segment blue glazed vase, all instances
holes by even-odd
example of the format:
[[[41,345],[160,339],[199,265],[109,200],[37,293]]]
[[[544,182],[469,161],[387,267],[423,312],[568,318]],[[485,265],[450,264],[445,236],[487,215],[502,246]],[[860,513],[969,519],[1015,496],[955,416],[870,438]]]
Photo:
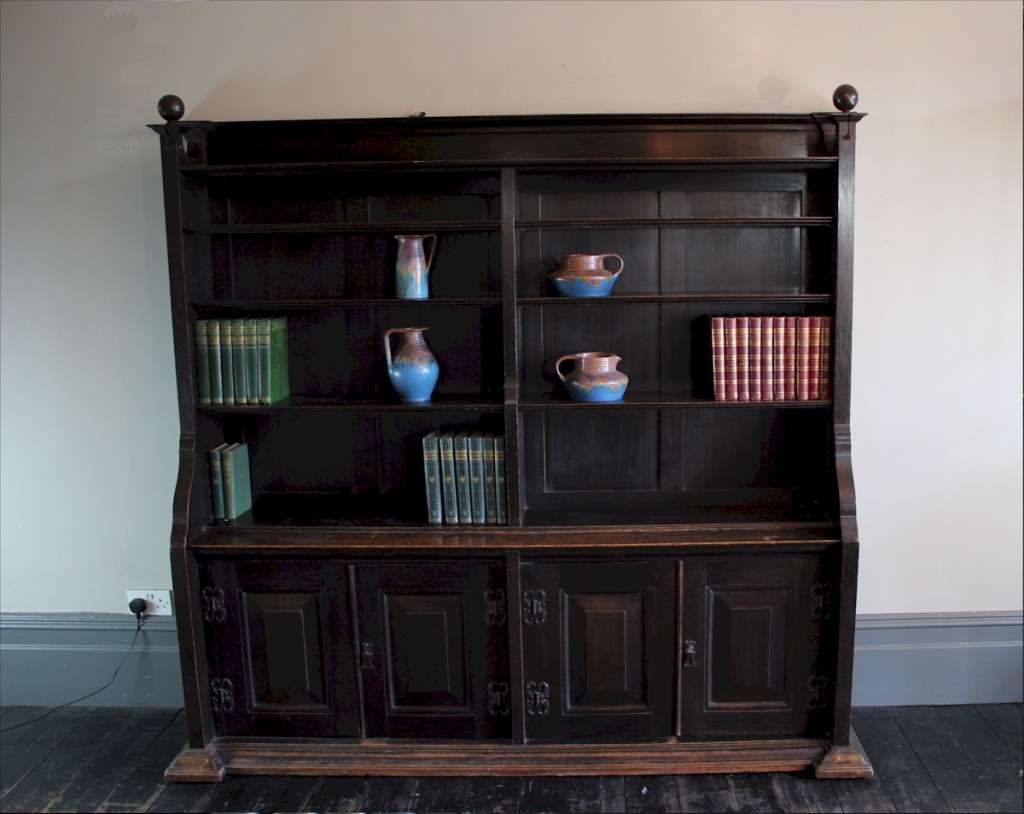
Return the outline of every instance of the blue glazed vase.
[[[396,297],[400,299],[429,299],[429,274],[437,244],[436,235],[396,235],[398,248],[395,271],[396,277]],[[432,240],[429,255],[425,254],[425,245],[427,240]]]
[[[624,267],[624,262],[621,256],[609,253],[601,254],[583,254],[579,253],[556,257],[556,269],[550,273],[548,277],[554,289],[562,296],[575,297],[604,297],[609,295]],[[603,267],[607,257],[618,260],[619,267],[614,273]]]
[[[403,402],[408,403],[425,403],[429,402],[439,374],[438,363],[426,344],[423,334],[428,328],[395,328],[385,331],[384,342],[388,373],[391,383]],[[396,333],[401,336],[396,352],[392,355],[390,337]]]
[[[622,359],[614,354],[590,352],[563,355],[555,362],[555,370],[571,399],[578,402],[614,402],[622,399],[628,384],[628,376],[617,369],[617,365]],[[574,368],[567,376],[562,373],[561,364],[569,359],[575,363]]]

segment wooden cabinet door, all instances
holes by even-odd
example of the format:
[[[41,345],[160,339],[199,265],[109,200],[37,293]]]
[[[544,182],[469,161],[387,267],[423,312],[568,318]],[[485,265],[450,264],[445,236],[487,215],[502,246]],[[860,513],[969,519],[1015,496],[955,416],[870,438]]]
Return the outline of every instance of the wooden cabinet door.
[[[682,737],[691,738],[798,736],[822,734],[833,691],[824,665],[829,663],[822,632],[834,615],[831,589],[820,557],[779,555],[774,557],[730,557],[687,560],[684,565],[684,640],[682,672]]]
[[[348,589],[344,568],[337,564],[309,561],[216,561],[202,564],[201,602],[209,656],[209,691],[214,720],[219,734],[331,737],[359,735],[359,713]]]
[[[508,664],[508,620],[503,567],[495,563],[423,563],[356,566],[362,676],[368,737],[400,737],[472,739],[509,737],[510,699]]]
[[[673,565],[644,562],[578,562],[552,563],[535,562],[522,565],[522,616],[526,725],[528,738],[558,740],[591,739],[652,739],[673,734],[674,659],[676,635],[676,580]]]

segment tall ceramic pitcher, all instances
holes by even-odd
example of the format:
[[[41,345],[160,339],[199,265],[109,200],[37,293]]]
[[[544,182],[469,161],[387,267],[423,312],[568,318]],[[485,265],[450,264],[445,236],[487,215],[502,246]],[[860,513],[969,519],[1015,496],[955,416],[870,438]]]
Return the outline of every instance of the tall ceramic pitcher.
[[[429,234],[427,235],[395,235],[398,245],[396,265],[396,297],[402,299],[429,299],[429,274],[437,244],[437,235]],[[427,240],[431,241],[429,256],[425,254],[425,244]]]

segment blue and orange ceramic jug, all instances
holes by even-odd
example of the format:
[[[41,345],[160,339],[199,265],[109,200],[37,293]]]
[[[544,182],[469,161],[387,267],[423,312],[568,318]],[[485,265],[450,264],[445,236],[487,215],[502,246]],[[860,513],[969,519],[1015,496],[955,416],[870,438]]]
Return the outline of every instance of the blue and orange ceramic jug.
[[[617,364],[623,360],[615,354],[592,352],[585,352],[562,356],[556,362],[554,368],[571,399],[578,402],[613,402],[622,399],[628,383],[628,376],[617,369]],[[567,359],[575,362],[575,369],[567,376],[562,374],[561,365]]]
[[[394,388],[403,402],[410,403],[424,403],[429,402],[439,374],[438,363],[426,344],[423,334],[429,328],[419,327],[393,328],[385,331],[384,340],[388,374]],[[395,333],[400,334],[401,338],[396,351],[392,356],[390,338]]]
[[[577,253],[556,257],[556,269],[548,275],[551,284],[560,295],[573,297],[603,297],[609,295],[624,267],[624,261],[620,255],[612,253],[596,254]],[[618,261],[618,269],[613,272],[606,269],[604,264],[608,257]]]
[[[396,297],[402,299],[429,299],[429,273],[437,245],[436,235],[396,235],[398,248],[395,271],[396,275]],[[432,240],[429,255],[425,255],[425,244],[427,240]]]

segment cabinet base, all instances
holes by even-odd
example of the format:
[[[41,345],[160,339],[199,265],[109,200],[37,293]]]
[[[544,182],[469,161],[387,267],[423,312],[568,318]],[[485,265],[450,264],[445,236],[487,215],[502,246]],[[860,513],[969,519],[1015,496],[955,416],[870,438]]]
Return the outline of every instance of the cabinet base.
[[[536,743],[527,745],[460,742],[423,742],[372,740],[357,743],[312,739],[217,738],[205,749],[184,749],[165,771],[166,782],[218,782],[226,775],[419,776],[532,776],[643,775],[757,772],[794,772],[814,767],[817,778],[870,778],[874,773],[854,734],[850,747],[830,747],[827,741],[801,739],[702,742],[695,743],[561,744]]]
[[[874,777],[874,770],[855,731],[851,729],[849,746],[831,746],[820,762],[815,765],[815,776],[820,779],[869,779]]]

